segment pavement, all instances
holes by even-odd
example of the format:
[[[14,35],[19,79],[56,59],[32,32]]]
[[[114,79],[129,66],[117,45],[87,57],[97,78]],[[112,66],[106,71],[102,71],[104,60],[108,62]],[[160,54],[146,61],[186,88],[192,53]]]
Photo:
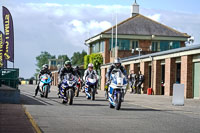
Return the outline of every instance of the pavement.
[[[7,112],[11,116],[15,116],[14,125],[17,124],[27,126],[26,129],[20,128],[22,132],[26,132],[30,133],[34,132],[55,133],[78,133],[103,133],[107,132],[112,133],[168,133],[189,133],[187,132],[195,133],[199,133],[200,129],[199,122],[200,124],[200,100],[190,99],[185,99],[185,106],[173,106],[171,100],[172,102],[172,97],[164,96],[152,96],[144,95],[132,94],[126,93],[125,100],[122,104],[121,110],[110,109],[108,105],[108,101],[105,100],[104,93],[103,91],[98,91],[99,93],[96,97],[96,101],[87,100],[84,94],[80,92],[80,96],[74,98],[74,102],[72,106],[68,105],[63,105],[61,101],[57,96],[57,88],[52,86],[51,91],[48,99],[37,96],[36,98],[32,97],[34,93],[35,86],[27,85],[23,85],[19,87],[21,91],[21,105],[17,105],[8,107],[7,109],[0,104],[1,109],[0,116],[1,123],[0,126],[0,132],[4,132],[7,125],[2,123],[2,115],[5,122],[5,116]],[[19,110],[14,113],[9,113],[11,110]],[[20,118],[16,116],[20,116],[16,112],[21,112]],[[4,114],[1,113],[3,109]]]
[[[22,105],[18,104],[0,104],[0,133],[35,133],[35,131],[33,127],[25,113],[25,111]]]

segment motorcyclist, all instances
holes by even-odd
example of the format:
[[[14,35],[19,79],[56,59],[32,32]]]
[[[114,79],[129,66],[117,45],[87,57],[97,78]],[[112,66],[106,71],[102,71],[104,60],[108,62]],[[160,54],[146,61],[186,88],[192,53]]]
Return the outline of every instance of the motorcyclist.
[[[81,77],[81,74],[79,70],[79,66],[75,66],[74,69],[75,72],[78,77]]]
[[[135,70],[131,70],[130,73],[129,78],[130,92],[131,93],[135,93],[135,92],[136,88],[135,90],[136,86],[137,76],[134,71]]]
[[[58,88],[60,88],[61,83],[64,77],[67,73],[70,73],[74,75],[76,74],[73,68],[72,69],[71,61],[67,60],[69,61],[67,61],[64,63],[64,67],[62,68],[61,69],[59,73],[59,81]]]
[[[81,72],[79,70],[79,66],[75,66],[74,69],[75,72],[78,79],[78,81],[77,86],[78,84],[79,89],[82,88],[81,74]]]
[[[91,74],[96,75],[97,77],[97,72],[93,69],[94,65],[91,63],[88,64],[88,68],[89,69],[85,70],[83,78],[84,81],[86,81],[87,76]],[[97,89],[97,86],[98,80],[95,86]],[[97,90],[96,93],[98,93]]]
[[[108,70],[107,74],[106,75],[108,82],[107,81],[107,86],[109,86],[110,82],[110,76],[113,69],[120,69],[123,74],[123,75],[127,77],[127,73],[125,69],[121,64],[121,59],[120,58],[116,58],[114,61],[114,62],[110,67]]]
[[[73,68],[72,69],[71,61],[69,60],[64,63],[64,67],[60,70],[59,75],[59,81],[58,86],[58,90],[60,90],[60,88],[62,81],[63,80],[65,75],[69,73],[72,73],[70,74],[75,75],[76,74]],[[65,89],[64,95],[66,98],[66,91]],[[58,94],[60,94],[59,92]]]
[[[34,97],[37,96],[38,90],[39,92],[39,88],[40,80],[42,79],[40,79],[42,75],[46,74],[50,75],[51,79],[52,78],[52,74],[50,70],[49,71],[49,67],[48,64],[44,64],[42,67],[42,68],[39,73],[38,77],[39,81],[35,90],[35,94]]]
[[[116,58],[114,61],[114,63],[110,66],[106,75],[107,79],[106,88],[105,87],[107,96],[108,94],[108,90],[109,92],[108,88],[111,83],[111,81],[110,77],[113,70],[114,69],[120,69],[123,74],[126,78],[127,79],[128,79],[126,70],[125,69],[121,64],[121,59],[120,58]]]

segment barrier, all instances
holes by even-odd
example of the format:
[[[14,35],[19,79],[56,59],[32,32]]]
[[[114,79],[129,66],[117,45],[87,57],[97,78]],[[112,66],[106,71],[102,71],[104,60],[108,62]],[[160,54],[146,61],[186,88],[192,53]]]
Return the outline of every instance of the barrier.
[[[3,84],[10,87],[18,89],[19,81],[19,69],[7,68],[1,68],[0,71],[0,88],[2,84]]]

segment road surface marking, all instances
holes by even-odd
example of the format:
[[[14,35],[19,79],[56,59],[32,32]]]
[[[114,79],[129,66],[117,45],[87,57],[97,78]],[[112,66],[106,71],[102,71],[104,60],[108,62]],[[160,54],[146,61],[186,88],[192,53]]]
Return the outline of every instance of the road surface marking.
[[[24,104],[23,106],[25,111],[25,113],[27,116],[32,125],[36,132],[37,133],[42,133],[41,129],[40,129],[35,121],[31,115],[27,110],[25,106],[24,108]]]

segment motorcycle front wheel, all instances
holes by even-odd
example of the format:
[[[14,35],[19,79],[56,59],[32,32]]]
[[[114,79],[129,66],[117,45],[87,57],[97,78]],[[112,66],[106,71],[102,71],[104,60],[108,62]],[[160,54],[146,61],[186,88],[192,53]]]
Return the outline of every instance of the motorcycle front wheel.
[[[122,93],[120,92],[119,91],[116,95],[115,108],[117,110],[119,110],[121,108],[121,104],[122,100],[121,102]]]
[[[49,88],[50,87],[46,85],[45,88],[45,93],[44,94],[45,98],[48,98]]]
[[[72,105],[73,103],[73,94],[74,96],[73,91],[72,89],[69,89],[68,94],[68,99],[69,105]]]
[[[95,100],[95,96],[96,92],[94,88],[91,88],[91,100],[94,101]]]

